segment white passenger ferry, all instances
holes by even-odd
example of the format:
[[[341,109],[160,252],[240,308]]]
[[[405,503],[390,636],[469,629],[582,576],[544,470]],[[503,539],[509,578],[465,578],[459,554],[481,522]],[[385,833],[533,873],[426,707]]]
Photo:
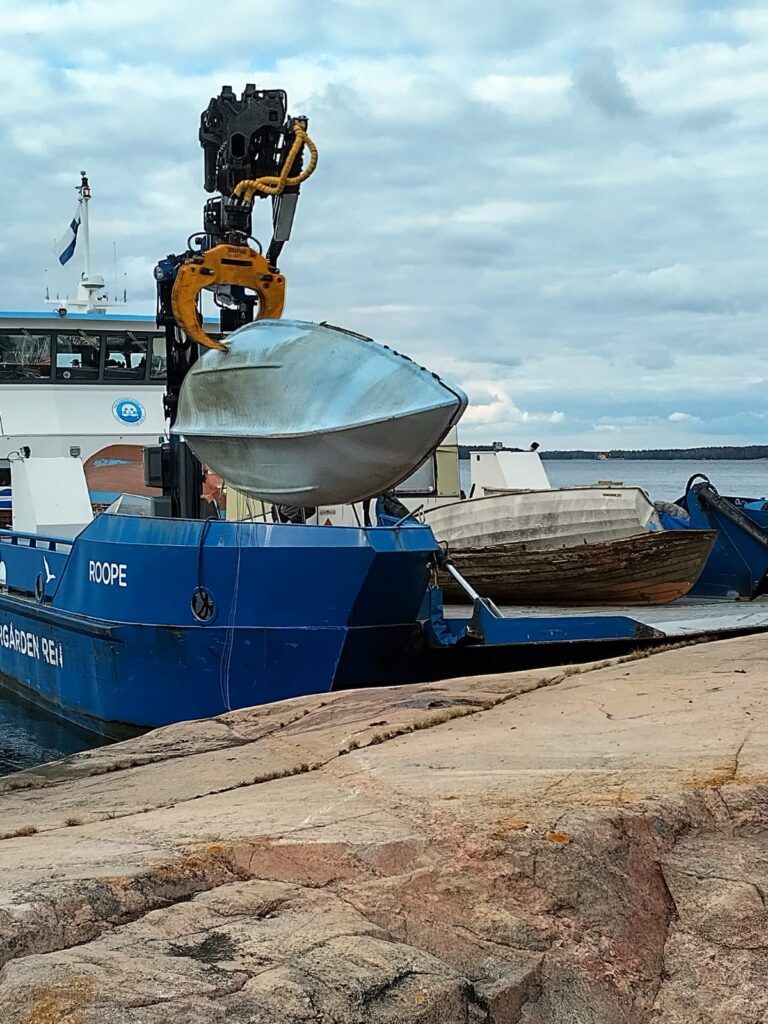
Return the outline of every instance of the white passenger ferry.
[[[135,485],[141,487],[141,453],[143,445],[157,442],[164,430],[162,397],[165,385],[165,339],[152,317],[68,312],[64,316],[54,312],[0,312],[0,486],[9,484],[9,460],[28,448],[35,457],[70,456],[82,459],[94,502],[111,501],[110,495],[126,488],[109,484],[121,480],[125,473],[121,466],[134,466]]]
[[[163,397],[166,373],[165,337],[152,316],[108,313],[109,306],[125,304],[108,301],[103,278],[90,272],[88,225],[89,184],[83,172],[79,193],[78,209],[69,231],[71,255],[76,240],[83,252],[85,265],[74,299],[46,299],[47,310],[35,312],[0,312],[0,510],[7,521],[10,506],[10,460],[29,453],[43,457],[64,456],[82,459],[93,503],[105,503],[124,490],[143,492],[142,446],[154,443],[164,434]]]

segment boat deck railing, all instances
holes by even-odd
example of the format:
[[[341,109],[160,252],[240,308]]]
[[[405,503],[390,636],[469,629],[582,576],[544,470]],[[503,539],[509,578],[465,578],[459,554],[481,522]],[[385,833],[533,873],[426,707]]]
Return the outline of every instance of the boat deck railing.
[[[0,529],[0,544],[7,544],[41,549],[51,551],[57,551],[63,548],[71,550],[73,543],[72,539],[49,536],[4,529]]]

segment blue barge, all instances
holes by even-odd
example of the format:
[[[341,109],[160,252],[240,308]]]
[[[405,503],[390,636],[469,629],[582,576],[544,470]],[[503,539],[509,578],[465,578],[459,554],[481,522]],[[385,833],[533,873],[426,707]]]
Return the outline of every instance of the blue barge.
[[[80,726],[114,739],[180,720],[212,716],[234,708],[338,689],[582,660],[675,639],[768,630],[768,600],[757,600],[746,608],[732,601],[684,600],[671,606],[580,611],[573,609],[501,608],[477,596],[470,607],[443,609],[440,591],[432,585],[439,549],[430,528],[413,523],[363,528],[155,518],[108,512],[97,517],[73,539],[0,530],[0,685]]]
[[[107,513],[98,516],[73,540],[0,530],[0,683],[80,725],[113,737],[185,719],[216,715],[226,710],[390,677],[399,658],[407,653],[429,580],[431,556],[438,548],[430,530],[423,526],[351,528],[153,518]]]

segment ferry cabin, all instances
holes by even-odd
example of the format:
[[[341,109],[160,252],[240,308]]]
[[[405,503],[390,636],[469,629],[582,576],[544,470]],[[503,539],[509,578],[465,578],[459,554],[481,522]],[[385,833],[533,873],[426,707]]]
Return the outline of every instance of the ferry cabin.
[[[166,381],[165,335],[155,326],[154,316],[64,313],[54,310],[34,313],[0,312],[0,510],[10,508],[10,460],[25,447],[36,457],[72,456],[83,460],[93,503],[104,504],[123,491],[143,492],[142,446],[155,443],[165,432],[162,400]]]

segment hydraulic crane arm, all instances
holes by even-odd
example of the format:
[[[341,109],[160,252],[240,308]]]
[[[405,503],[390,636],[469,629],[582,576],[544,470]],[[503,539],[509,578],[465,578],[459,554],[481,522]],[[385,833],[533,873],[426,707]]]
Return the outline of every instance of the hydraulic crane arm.
[[[221,311],[221,331],[225,334],[255,319],[280,317],[283,309],[285,280],[277,268],[277,260],[291,232],[300,186],[313,172],[317,163],[317,150],[307,133],[307,119],[288,117],[286,94],[281,90],[260,91],[248,84],[239,100],[227,85],[202,113],[199,137],[204,151],[206,191],[219,193],[205,203],[202,234],[191,236],[189,249],[180,256],[170,255],[155,268],[158,285],[158,324],[180,329],[188,340],[219,349],[223,346],[205,331],[199,309],[200,292],[210,290]],[[249,244],[252,237],[252,215],[256,198],[272,199],[273,233],[266,255]],[[304,166],[305,150],[310,157]]]
[[[273,235],[266,254],[270,266],[275,268],[283,244],[289,240],[301,183],[313,172],[317,162],[317,150],[307,134],[308,120],[304,117],[290,117],[287,113],[287,94],[281,90],[259,91],[249,83],[238,100],[230,87],[224,86],[218,98],[213,98],[201,116],[199,138],[204,151],[206,191],[221,193],[205,205],[205,231],[216,236],[231,230],[250,230],[250,209],[255,195],[272,197]],[[303,151],[306,146],[311,158],[305,170],[303,164]]]
[[[201,114],[199,138],[204,154],[204,188],[214,195],[205,202],[202,231],[189,237],[187,251],[161,259],[155,269],[157,292],[157,324],[166,331],[167,383],[164,405],[170,428],[175,423],[182,381],[198,357],[198,346],[227,347],[205,330],[200,301],[203,290],[211,292],[220,312],[221,337],[256,319],[282,316],[286,281],[276,265],[283,248],[290,237],[301,185],[315,170],[318,152],[307,132],[307,118],[288,116],[286,92],[279,90],[258,90],[250,83],[239,97],[226,85]],[[195,517],[200,514],[201,467],[188,448],[172,436],[162,492],[170,502],[170,514]],[[257,199],[270,198],[272,207],[272,234],[266,253],[253,236],[253,213]]]

